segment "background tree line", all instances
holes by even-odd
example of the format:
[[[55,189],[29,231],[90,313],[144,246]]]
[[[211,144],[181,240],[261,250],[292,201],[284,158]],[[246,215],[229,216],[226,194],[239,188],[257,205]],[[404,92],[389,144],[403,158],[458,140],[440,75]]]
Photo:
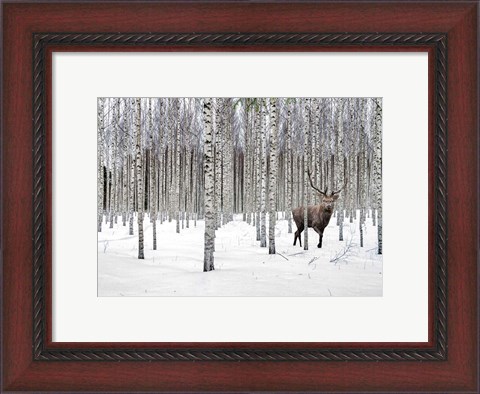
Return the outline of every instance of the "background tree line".
[[[362,248],[365,219],[371,217],[378,230],[378,253],[382,254],[382,104],[379,98],[98,98],[98,230],[120,224],[129,228],[129,235],[139,234],[138,259],[144,259],[144,219],[150,220],[153,227],[153,249],[161,249],[161,240],[157,240],[157,224],[175,220],[177,233],[196,225],[198,220],[205,220],[204,271],[214,270],[215,230],[233,220],[233,214],[242,214],[243,220],[256,227],[256,237],[260,247],[268,247],[270,255],[275,253],[275,224],[278,219],[288,220],[288,233],[292,232],[292,208],[320,203],[319,196],[311,190],[306,170],[311,170],[315,184],[323,190],[333,191],[343,188],[335,213],[339,241],[343,241],[343,225],[359,216],[359,241]],[[304,247],[308,249],[308,232],[304,231]]]

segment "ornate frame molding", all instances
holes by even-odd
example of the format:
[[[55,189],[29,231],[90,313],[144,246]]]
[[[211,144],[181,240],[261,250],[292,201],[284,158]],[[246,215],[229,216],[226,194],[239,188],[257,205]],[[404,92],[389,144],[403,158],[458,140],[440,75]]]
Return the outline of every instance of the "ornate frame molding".
[[[33,245],[33,328],[34,360],[57,361],[265,361],[439,361],[447,359],[447,79],[447,61],[446,34],[440,33],[215,33],[35,33],[33,37]],[[415,348],[396,349],[352,348],[293,349],[211,348],[183,348],[93,349],[49,349],[46,345],[46,287],[45,283],[46,217],[47,204],[46,197],[46,65],[46,49],[50,45],[89,46],[148,46],[157,47],[180,46],[253,46],[258,45],[275,47],[280,45],[307,46],[433,46],[435,53],[434,87],[435,91],[434,112],[435,116],[434,145],[434,195],[435,273],[434,332],[435,344],[433,349]]]

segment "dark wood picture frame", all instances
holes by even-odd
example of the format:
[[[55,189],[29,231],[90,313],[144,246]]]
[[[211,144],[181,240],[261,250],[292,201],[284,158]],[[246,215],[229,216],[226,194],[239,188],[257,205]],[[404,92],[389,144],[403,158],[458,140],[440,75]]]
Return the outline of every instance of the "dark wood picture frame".
[[[478,387],[478,297],[477,292],[478,132],[476,40],[478,3],[469,1],[456,3],[299,3],[295,4],[187,3],[56,3],[9,3],[3,5],[4,37],[3,47],[2,214],[3,267],[2,356],[2,389],[10,391],[79,391],[92,390],[115,391],[388,391],[476,391]],[[51,124],[51,56],[54,51],[81,51],[429,51],[429,340],[425,343],[297,343],[56,343],[51,340],[51,173],[52,167]]]

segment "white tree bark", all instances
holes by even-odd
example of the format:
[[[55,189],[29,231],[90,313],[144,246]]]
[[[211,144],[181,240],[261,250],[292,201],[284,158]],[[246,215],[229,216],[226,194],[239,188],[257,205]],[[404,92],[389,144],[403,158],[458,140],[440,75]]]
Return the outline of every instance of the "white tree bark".
[[[287,215],[288,229],[288,233],[292,233],[292,199],[293,195],[292,162],[292,139],[291,120],[292,104],[287,102],[287,114],[286,137],[286,153],[287,169],[286,173],[287,193],[287,210],[286,208]]]
[[[103,214],[104,209],[103,205],[104,195],[104,171],[103,167],[104,159],[103,155],[104,135],[104,110],[105,98],[99,98],[97,104],[97,125],[98,129],[97,140],[97,231],[100,232],[102,231]]]
[[[366,103],[362,101],[362,104],[360,110],[360,119],[359,126],[360,130],[359,157],[358,163],[359,167],[359,180],[358,184],[359,188],[358,193],[359,197],[360,221],[359,219],[360,241],[360,247],[364,247],[364,241],[363,236],[365,220],[366,200],[366,135],[364,115],[365,113],[364,109]]]
[[[214,173],[213,151],[212,142],[213,137],[212,126],[212,100],[208,98],[204,100],[204,108],[203,112],[204,116],[205,138],[204,147],[204,165],[205,187],[205,225],[204,248],[204,272],[214,270],[214,234],[215,228],[214,199],[214,182],[215,184]]]
[[[123,150],[122,183],[122,201],[123,205],[122,220],[122,225],[126,227],[126,222],[129,204],[128,203],[128,174],[129,170],[128,165],[128,159],[129,153],[128,149],[129,145],[128,143],[129,139],[127,131],[127,124],[124,114],[123,129],[123,142],[122,146]],[[127,104],[124,98],[124,112],[128,111],[127,110]]]
[[[303,204],[304,218],[304,250],[308,250],[308,212],[309,196],[310,188],[308,184],[308,177],[307,172],[311,164],[310,161],[309,146],[310,142],[310,106],[309,99],[305,99],[304,108],[304,149],[303,172],[303,185],[304,191],[303,196],[304,200]]]
[[[377,220],[378,242],[378,254],[383,254],[382,241],[382,100],[379,98],[375,98],[374,101],[375,124],[374,131],[374,149],[373,172],[375,188],[375,204],[377,211]]]
[[[233,167],[234,154],[233,145],[232,118],[232,98],[226,98],[224,104],[225,131],[226,137],[222,151],[224,155],[224,164],[223,168],[224,174],[224,191],[223,195],[225,218],[224,223],[227,223],[233,219],[233,201],[234,187],[233,182],[234,178]]]
[[[261,103],[258,103],[258,108],[255,109],[255,127],[254,125],[256,143],[255,144],[255,159],[256,163],[255,170],[255,214],[256,236],[256,240],[259,241],[261,240],[261,227],[260,223],[261,199],[261,183],[262,161],[261,138],[261,111],[259,107]]]
[[[179,98],[176,99],[176,109],[175,113],[176,117],[175,121],[176,127],[175,126],[176,134],[176,181],[176,192],[175,196],[176,212],[176,232],[180,233],[181,207],[181,195],[180,191],[181,173],[181,165],[180,161],[181,159],[180,154],[181,156],[180,136],[181,132],[180,125],[180,116],[181,102]]]
[[[113,135],[111,136],[112,154],[111,166],[112,168],[112,180],[110,198],[110,202],[109,221],[110,223],[109,228],[113,228],[114,220],[116,218],[117,188],[117,150],[118,128],[119,114],[120,110],[119,105],[119,99],[115,99],[113,105],[112,111],[113,111],[112,121],[113,125]]]
[[[344,175],[344,134],[343,121],[344,99],[339,99],[337,111],[337,158],[336,163],[337,167],[335,171],[336,173],[336,191],[342,188],[345,182]],[[343,241],[343,229],[344,207],[344,200],[343,196],[337,201],[338,211],[338,215],[337,219],[339,227],[339,241]]]
[[[245,218],[247,223],[251,225],[251,216],[252,208],[251,203],[253,194],[251,188],[252,184],[251,180],[251,170],[252,150],[251,141],[252,137],[250,124],[249,119],[249,111],[247,108],[247,102],[244,98],[242,102],[243,112],[243,118],[245,130],[245,156],[244,174],[243,174],[245,185],[244,191],[245,213]]]
[[[269,180],[269,206],[270,210],[269,215],[269,254],[275,254],[275,237],[276,211],[276,199],[277,177],[277,100],[271,97],[270,102],[270,157]]]
[[[141,126],[141,99],[136,97],[135,102],[136,107],[135,118],[135,125],[136,147],[136,165],[137,183],[138,205],[138,217],[137,215],[138,225],[139,238],[138,257],[140,259],[144,259],[144,238],[143,229],[144,209],[143,178],[142,157],[142,153]]]
[[[260,211],[260,217],[261,221],[260,228],[260,237],[261,235],[260,244],[261,247],[267,247],[266,236],[266,115],[266,100],[262,98],[261,123],[261,183],[260,202],[261,206]]]
[[[214,108],[214,114],[215,118],[214,127],[215,147],[214,151],[215,191],[215,220],[216,218],[215,228],[217,229],[222,226],[222,198],[221,194],[222,190],[222,164],[221,160],[223,127],[224,127],[223,112],[223,99],[219,98],[216,101],[216,108]]]

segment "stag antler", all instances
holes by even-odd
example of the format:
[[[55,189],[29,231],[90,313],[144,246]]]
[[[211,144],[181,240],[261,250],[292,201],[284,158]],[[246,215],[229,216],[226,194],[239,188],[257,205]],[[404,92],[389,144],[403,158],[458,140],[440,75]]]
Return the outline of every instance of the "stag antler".
[[[337,191],[332,191],[331,196],[332,196],[339,193],[345,188],[347,182],[345,179],[343,186]]]
[[[311,178],[311,173],[310,168],[307,168],[307,172],[311,186],[312,188],[321,194],[325,196],[327,196],[327,187],[324,192],[319,189],[320,188],[315,187]]]

